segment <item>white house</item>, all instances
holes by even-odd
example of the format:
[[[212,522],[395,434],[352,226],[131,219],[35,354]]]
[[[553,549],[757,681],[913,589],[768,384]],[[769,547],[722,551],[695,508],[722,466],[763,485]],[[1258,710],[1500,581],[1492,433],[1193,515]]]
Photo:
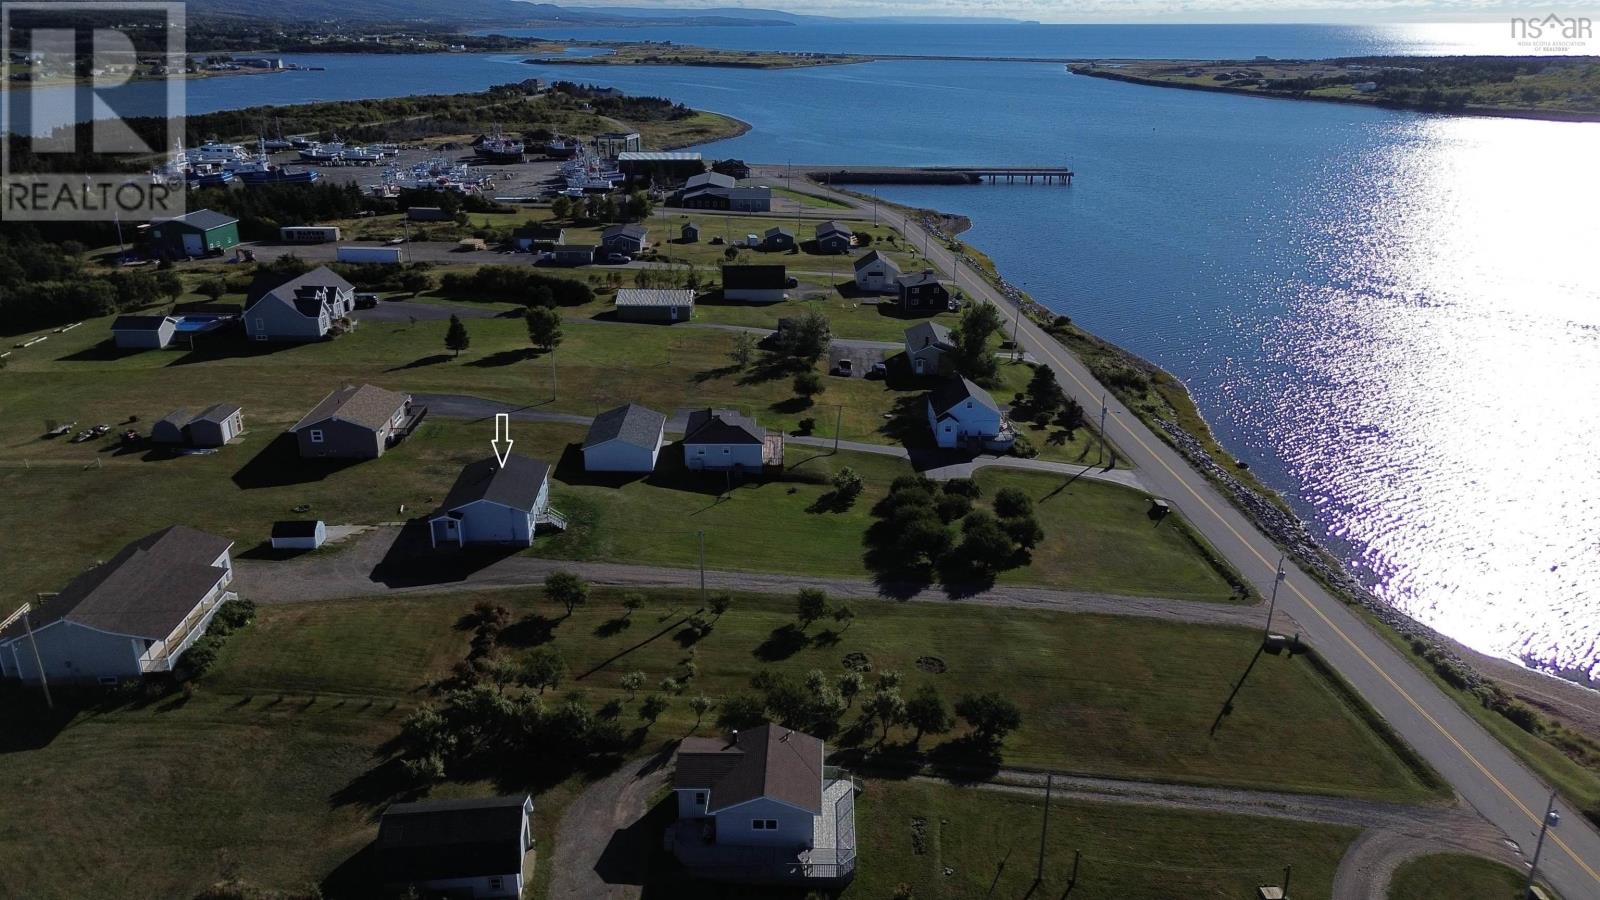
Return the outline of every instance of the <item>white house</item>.
[[[245,331],[249,340],[261,342],[278,341],[299,342],[320,340],[328,335],[337,321],[349,315],[355,308],[355,291],[353,285],[323,265],[296,277],[263,276],[248,290],[244,314]]]
[[[537,526],[542,523],[563,527],[565,521],[548,509],[550,468],[546,463],[516,454],[507,454],[503,467],[493,455],[465,466],[440,508],[428,521],[432,546],[505,545],[528,547],[532,545]]]
[[[653,472],[664,440],[665,415],[632,403],[602,413],[594,418],[582,448],[585,470],[592,472]]]
[[[377,867],[384,885],[400,889],[413,887],[426,896],[441,895],[463,898],[521,898],[526,881],[531,877],[533,840],[532,825],[533,804],[530,796],[525,794],[486,798],[422,801],[390,805],[383,813],[375,846]]]
[[[725,265],[720,269],[724,300],[735,301],[758,302],[764,303],[780,302],[786,299],[789,280],[785,265]]]
[[[782,462],[782,434],[771,435],[753,420],[734,410],[695,409],[689,413],[683,442],[685,465],[689,470],[746,470],[761,471],[763,466]],[[772,447],[776,444],[776,461]]]
[[[904,333],[905,353],[912,373],[919,376],[941,374],[945,365],[946,355],[955,351],[955,341],[950,329],[937,323],[925,321],[906,329]]]
[[[0,626],[0,676],[38,682],[40,661],[50,682],[85,681],[111,682],[171,670],[187,649],[201,636],[222,604],[237,597],[226,589],[233,577],[230,553],[233,541],[183,526],[172,526],[130,543],[109,561],[78,576],[57,595],[25,607]]]
[[[1015,432],[990,394],[963,376],[955,376],[942,382],[928,395],[927,414],[938,447],[1001,450],[1009,449],[1015,439]]]
[[[322,520],[287,520],[274,523],[270,535],[270,546],[276,550],[312,550],[320,547],[326,542],[326,526]]]
[[[723,738],[686,738],[679,744],[672,787],[677,798],[678,820],[667,832],[667,844],[679,861],[696,877],[738,882],[843,884],[853,877],[855,868],[854,782],[846,773],[824,765],[825,747],[822,740],[770,722]]]
[[[115,346],[126,349],[162,349],[170,344],[176,332],[178,320],[172,316],[124,315],[117,318],[111,326]]]
[[[894,293],[898,291],[897,280],[902,273],[898,265],[892,260],[873,249],[859,258],[854,262],[854,274],[856,286],[859,291],[867,293]]]

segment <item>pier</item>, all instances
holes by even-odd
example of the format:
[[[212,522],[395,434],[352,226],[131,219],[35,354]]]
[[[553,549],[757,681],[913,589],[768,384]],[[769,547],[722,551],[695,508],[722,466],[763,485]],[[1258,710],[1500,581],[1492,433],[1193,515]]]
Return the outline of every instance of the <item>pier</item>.
[[[1066,167],[944,166],[906,167],[879,167],[875,166],[812,170],[807,173],[811,179],[826,184],[1018,184],[1054,184],[1071,185],[1075,172]]]

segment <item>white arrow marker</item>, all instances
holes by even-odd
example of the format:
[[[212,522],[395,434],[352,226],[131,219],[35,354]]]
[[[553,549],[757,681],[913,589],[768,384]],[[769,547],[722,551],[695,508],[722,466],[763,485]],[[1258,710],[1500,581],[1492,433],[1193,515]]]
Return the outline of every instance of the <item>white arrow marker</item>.
[[[495,421],[495,438],[490,442],[501,468],[505,468],[507,458],[514,442],[509,436],[509,413],[497,413]],[[500,445],[503,437],[504,443],[504,451]]]

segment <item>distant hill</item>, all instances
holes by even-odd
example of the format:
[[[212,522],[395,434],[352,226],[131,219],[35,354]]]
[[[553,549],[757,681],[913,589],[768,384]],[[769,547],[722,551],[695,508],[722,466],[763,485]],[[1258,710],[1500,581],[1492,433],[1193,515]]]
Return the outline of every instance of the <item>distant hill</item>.
[[[571,11],[639,19],[674,20],[711,17],[748,20],[778,24],[848,24],[852,23],[877,24],[1038,24],[1031,21],[1000,17],[962,16],[928,16],[904,15],[849,17],[791,13],[780,10],[734,7],[687,8],[663,7],[597,6],[577,5],[566,7]]]
[[[187,11],[190,16],[263,19],[308,24],[322,21],[466,24],[593,26],[611,26],[629,24],[625,18],[566,8],[552,4],[527,2],[523,0],[452,0],[448,4],[427,0],[277,0],[266,6],[243,0],[188,0]]]

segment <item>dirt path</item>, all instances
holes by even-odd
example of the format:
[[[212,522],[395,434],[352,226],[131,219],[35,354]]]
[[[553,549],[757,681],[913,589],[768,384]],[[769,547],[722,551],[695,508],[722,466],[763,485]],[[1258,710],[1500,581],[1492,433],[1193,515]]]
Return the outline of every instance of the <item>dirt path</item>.
[[[611,586],[697,588],[701,582],[698,570],[608,563],[586,563],[511,555],[469,571],[446,571],[423,556],[425,565],[403,575],[386,571],[386,560],[416,558],[395,546],[403,530],[391,523],[351,538],[351,545],[333,554],[318,554],[287,560],[236,559],[234,591],[259,603],[291,603],[410,593],[481,591],[540,585],[546,575],[558,570],[573,571],[596,585]],[[819,586],[837,598],[850,600],[901,599],[923,602],[959,602],[988,606],[1145,617],[1203,624],[1261,626],[1261,605],[1239,605],[1063,591],[999,585],[970,595],[953,597],[937,586],[889,591],[866,579],[822,578],[719,571],[706,572],[707,590],[791,595],[800,586]]]
[[[641,895],[651,839],[658,839],[640,825],[652,796],[666,784],[670,771],[671,747],[655,756],[626,763],[615,772],[589,786],[568,807],[559,824],[551,852],[543,864],[551,866],[552,876],[549,893],[551,900],[630,900]]]

